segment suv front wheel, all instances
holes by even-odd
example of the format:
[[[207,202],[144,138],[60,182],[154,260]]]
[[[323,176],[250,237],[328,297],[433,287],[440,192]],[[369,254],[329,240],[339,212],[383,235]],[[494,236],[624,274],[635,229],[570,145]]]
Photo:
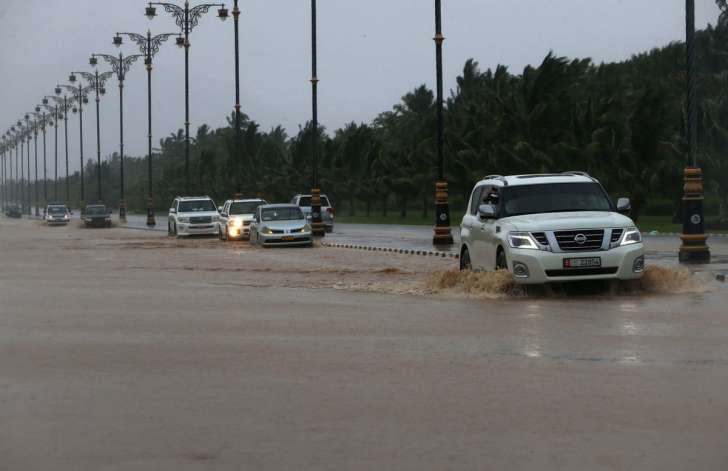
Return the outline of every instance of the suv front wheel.
[[[508,270],[507,257],[506,259],[505,251],[500,247],[499,246],[496,258],[496,270]]]
[[[469,251],[466,246],[462,251],[460,258],[460,270],[463,271],[468,271],[472,269],[472,263],[470,259]]]

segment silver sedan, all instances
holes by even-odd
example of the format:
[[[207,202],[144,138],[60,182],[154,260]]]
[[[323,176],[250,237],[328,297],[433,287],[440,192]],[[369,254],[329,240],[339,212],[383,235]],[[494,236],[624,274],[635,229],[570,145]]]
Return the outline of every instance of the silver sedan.
[[[278,246],[313,246],[313,239],[310,226],[307,221],[306,217],[299,207],[295,205],[286,204],[284,205],[265,205],[257,207],[255,218],[250,227],[250,237],[251,243],[267,247]]]

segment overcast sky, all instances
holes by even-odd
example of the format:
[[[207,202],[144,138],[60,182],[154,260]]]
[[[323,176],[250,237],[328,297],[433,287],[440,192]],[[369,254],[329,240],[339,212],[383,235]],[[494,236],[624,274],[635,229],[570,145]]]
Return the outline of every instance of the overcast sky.
[[[539,63],[549,50],[568,57],[591,57],[595,62],[623,60],[637,53],[684,38],[684,0],[443,0],[446,89],[452,89],[466,59],[475,58],[483,70],[501,63],[518,73],[525,65]],[[320,122],[331,131],[349,121],[368,122],[380,112],[390,109],[401,96],[422,82],[434,88],[434,0],[319,0],[319,38]],[[90,70],[87,59],[91,53],[119,53],[110,42],[115,31],[165,33],[178,31],[171,16],[159,9],[159,16],[151,22],[144,15],[145,2],[133,0],[0,0],[0,135],[55,88],[56,83],[65,83],[70,70]],[[242,109],[266,130],[280,123],[292,134],[310,117],[310,2],[306,0],[241,0],[241,73]],[[198,125],[222,126],[234,106],[233,21],[221,23],[213,12],[204,17],[191,35],[191,119],[193,136]],[[154,61],[154,142],[184,126],[184,53],[169,41]],[[140,62],[128,73],[125,89],[125,134],[127,155],[146,154],[146,73]],[[118,88],[113,80],[102,103],[102,151],[105,156],[119,149]],[[696,0],[698,29],[715,22],[719,11],[712,0]],[[86,159],[95,156],[95,113],[90,107],[84,115]],[[68,128],[73,172],[78,166],[78,115],[71,115]],[[121,51],[130,54],[138,52],[128,41]]]

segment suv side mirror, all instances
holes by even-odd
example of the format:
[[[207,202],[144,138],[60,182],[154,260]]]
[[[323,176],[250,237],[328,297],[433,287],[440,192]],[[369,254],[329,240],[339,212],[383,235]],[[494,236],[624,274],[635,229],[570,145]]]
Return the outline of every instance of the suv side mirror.
[[[496,207],[491,204],[484,204],[480,205],[478,209],[479,215],[482,219],[496,219]]]
[[[222,214],[223,213],[223,209],[222,207],[218,207],[217,209],[218,213]]]
[[[175,214],[176,213],[176,209],[174,208],[170,208],[169,212],[172,214]]]
[[[624,214],[629,213],[631,210],[631,203],[629,198],[619,198],[617,204],[617,212]]]

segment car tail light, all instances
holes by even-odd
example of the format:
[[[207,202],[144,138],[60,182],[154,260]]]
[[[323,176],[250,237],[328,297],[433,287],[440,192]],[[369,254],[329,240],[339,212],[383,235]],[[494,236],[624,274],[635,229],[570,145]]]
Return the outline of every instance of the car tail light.
[[[335,213],[334,209],[330,207],[326,209],[326,212],[332,215],[336,214]]]

